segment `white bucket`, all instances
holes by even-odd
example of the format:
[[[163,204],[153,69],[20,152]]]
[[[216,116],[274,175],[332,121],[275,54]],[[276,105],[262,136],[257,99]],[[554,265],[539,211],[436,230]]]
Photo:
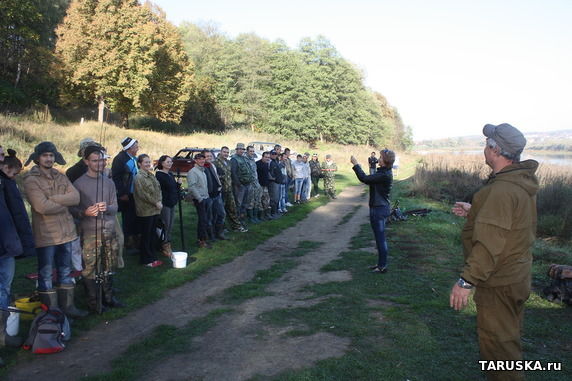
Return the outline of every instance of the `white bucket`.
[[[18,335],[19,329],[19,320],[20,314],[16,312],[10,312],[10,314],[8,317],[6,325],[6,333],[11,336],[15,336]]]
[[[187,265],[187,258],[188,254],[185,252],[173,252],[171,258],[173,263],[173,267],[176,268],[185,268]]]

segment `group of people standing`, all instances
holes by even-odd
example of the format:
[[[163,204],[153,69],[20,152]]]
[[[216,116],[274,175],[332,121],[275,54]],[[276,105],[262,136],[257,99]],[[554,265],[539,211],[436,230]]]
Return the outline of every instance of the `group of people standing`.
[[[234,154],[230,156],[230,149],[226,146],[221,147],[220,152],[216,158],[211,150],[204,150],[194,156],[195,166],[186,174],[189,193],[187,199],[193,202],[197,210],[198,221],[197,234],[199,247],[210,247],[210,241],[218,239],[227,239],[224,235],[225,219],[230,229],[237,232],[247,232],[248,224],[256,224],[262,221],[280,218],[294,204],[305,202],[312,196],[319,197],[318,181],[320,177],[329,178],[325,188],[327,194],[335,198],[335,189],[334,176],[337,169],[329,154],[326,158],[326,162],[320,166],[317,153],[313,155],[312,160],[308,162],[309,154],[298,156],[296,161],[290,160],[290,149],[275,145],[272,150],[264,152],[258,157],[253,146],[246,146],[242,143],[237,143]],[[289,189],[295,184],[293,204],[290,202]],[[315,177],[314,195],[310,194],[310,181]],[[313,175],[310,169],[311,163],[320,170]],[[304,182],[307,187],[301,187]]]
[[[0,145],[0,210],[3,227],[0,231],[0,342],[20,346],[22,340],[7,335],[5,331],[12,282],[15,271],[15,256],[36,255],[38,261],[37,288],[40,301],[50,307],[59,307],[71,318],[81,318],[92,312],[100,313],[109,308],[123,307],[123,303],[114,296],[113,279],[116,269],[124,267],[123,256],[124,249],[139,249],[140,264],[152,268],[162,265],[158,252],[171,257],[171,237],[176,207],[182,198],[193,203],[198,214],[197,235],[199,247],[209,247],[212,241],[225,238],[226,224],[231,231],[246,233],[248,224],[280,218],[293,203],[304,202],[312,196],[318,197],[318,180],[323,176],[327,195],[335,197],[334,175],[337,168],[329,155],[321,166],[315,153],[309,161],[309,155],[299,155],[295,165],[289,157],[291,151],[278,145],[257,159],[253,147],[238,143],[232,157],[228,147],[223,147],[216,158],[210,149],[194,155],[195,166],[187,173],[188,194],[185,198],[181,182],[170,171],[174,160],[166,154],[158,158],[155,169],[148,154],[139,154],[138,140],[128,137],[121,141],[121,150],[113,160],[111,168],[107,167],[109,156],[105,147],[89,138],[80,141],[77,162],[64,173],[53,167],[57,164],[65,165],[66,161],[52,142],[39,143],[24,165],[13,150],[5,151]],[[89,312],[76,307],[74,300],[76,281],[72,275],[74,271],[81,271]],[[35,163],[23,177],[23,194],[16,184],[15,177],[31,162]],[[156,230],[159,225],[165,234],[158,244]],[[25,206],[24,194],[31,207],[31,223]],[[291,204],[289,188],[302,182],[294,191]]]

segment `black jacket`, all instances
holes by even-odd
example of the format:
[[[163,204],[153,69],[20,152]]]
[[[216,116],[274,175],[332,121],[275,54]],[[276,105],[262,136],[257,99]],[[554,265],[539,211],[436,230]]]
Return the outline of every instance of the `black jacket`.
[[[118,198],[124,195],[132,194],[133,180],[134,182],[134,176],[127,164],[131,159],[131,158],[127,152],[122,151],[117,154],[113,160],[111,169],[112,177],[116,187]]]
[[[272,179],[271,181],[273,181],[278,184],[284,184],[286,179],[285,180],[285,176],[282,173],[278,160],[271,160],[270,165],[269,172]]]
[[[0,219],[2,222],[2,227],[0,230],[0,257],[10,257],[22,255],[35,255],[35,244],[30,223],[21,194],[14,180],[7,178],[1,170],[0,172]]]
[[[370,189],[369,206],[371,207],[386,206],[390,207],[389,195],[391,190],[393,177],[392,170],[381,166],[374,175],[366,175],[359,164],[357,164],[352,168],[360,181],[368,185]]]
[[[269,173],[269,167],[268,163],[264,163],[262,159],[256,162],[258,179],[260,185],[267,188],[270,182]]]
[[[84,174],[86,173],[88,169],[87,166],[83,160],[84,159],[80,159],[80,160],[66,171],[66,175],[72,184]]]
[[[378,159],[375,157],[370,157],[372,156],[368,157],[368,161],[370,169],[371,168],[376,168],[377,162],[378,164]]]
[[[171,208],[175,206],[179,200],[179,185],[172,174],[167,174],[158,170],[155,175],[161,187],[162,201],[163,206]]]

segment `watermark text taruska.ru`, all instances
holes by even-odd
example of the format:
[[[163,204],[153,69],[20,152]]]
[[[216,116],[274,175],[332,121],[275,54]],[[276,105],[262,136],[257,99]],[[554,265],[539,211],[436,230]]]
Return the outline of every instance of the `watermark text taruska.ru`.
[[[480,360],[479,363],[482,371],[562,371],[562,362],[544,362],[537,360],[510,360],[506,361],[494,360]]]

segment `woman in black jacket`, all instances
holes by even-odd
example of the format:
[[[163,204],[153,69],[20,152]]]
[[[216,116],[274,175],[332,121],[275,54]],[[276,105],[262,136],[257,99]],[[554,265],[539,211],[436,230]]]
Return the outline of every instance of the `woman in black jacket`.
[[[175,214],[175,207],[179,201],[179,185],[172,174],[170,172],[173,162],[172,158],[168,155],[164,155],[159,158],[157,165],[157,170],[155,175],[161,187],[163,208],[160,215],[165,227],[165,241],[162,247],[161,251],[163,255],[170,257],[172,253],[171,242],[171,236]]]
[[[15,271],[15,257],[23,255],[35,255],[35,244],[30,223],[21,194],[13,178],[22,170],[22,163],[16,156],[16,151],[8,149],[8,156],[4,157],[4,150],[0,146],[0,220],[2,224],[0,231],[0,308],[5,310],[10,302],[11,286]],[[19,347],[22,343],[21,337],[9,336],[5,331],[9,312],[0,311],[0,345]]]
[[[353,165],[353,169],[360,181],[368,185],[370,189],[369,205],[370,209],[370,222],[376,241],[378,252],[378,263],[370,268],[375,273],[383,273],[387,272],[387,263],[388,249],[385,234],[385,223],[391,212],[389,196],[393,180],[392,167],[395,160],[395,153],[387,148],[381,151],[380,160],[381,164],[375,173],[367,176],[353,155],[350,160]]]

